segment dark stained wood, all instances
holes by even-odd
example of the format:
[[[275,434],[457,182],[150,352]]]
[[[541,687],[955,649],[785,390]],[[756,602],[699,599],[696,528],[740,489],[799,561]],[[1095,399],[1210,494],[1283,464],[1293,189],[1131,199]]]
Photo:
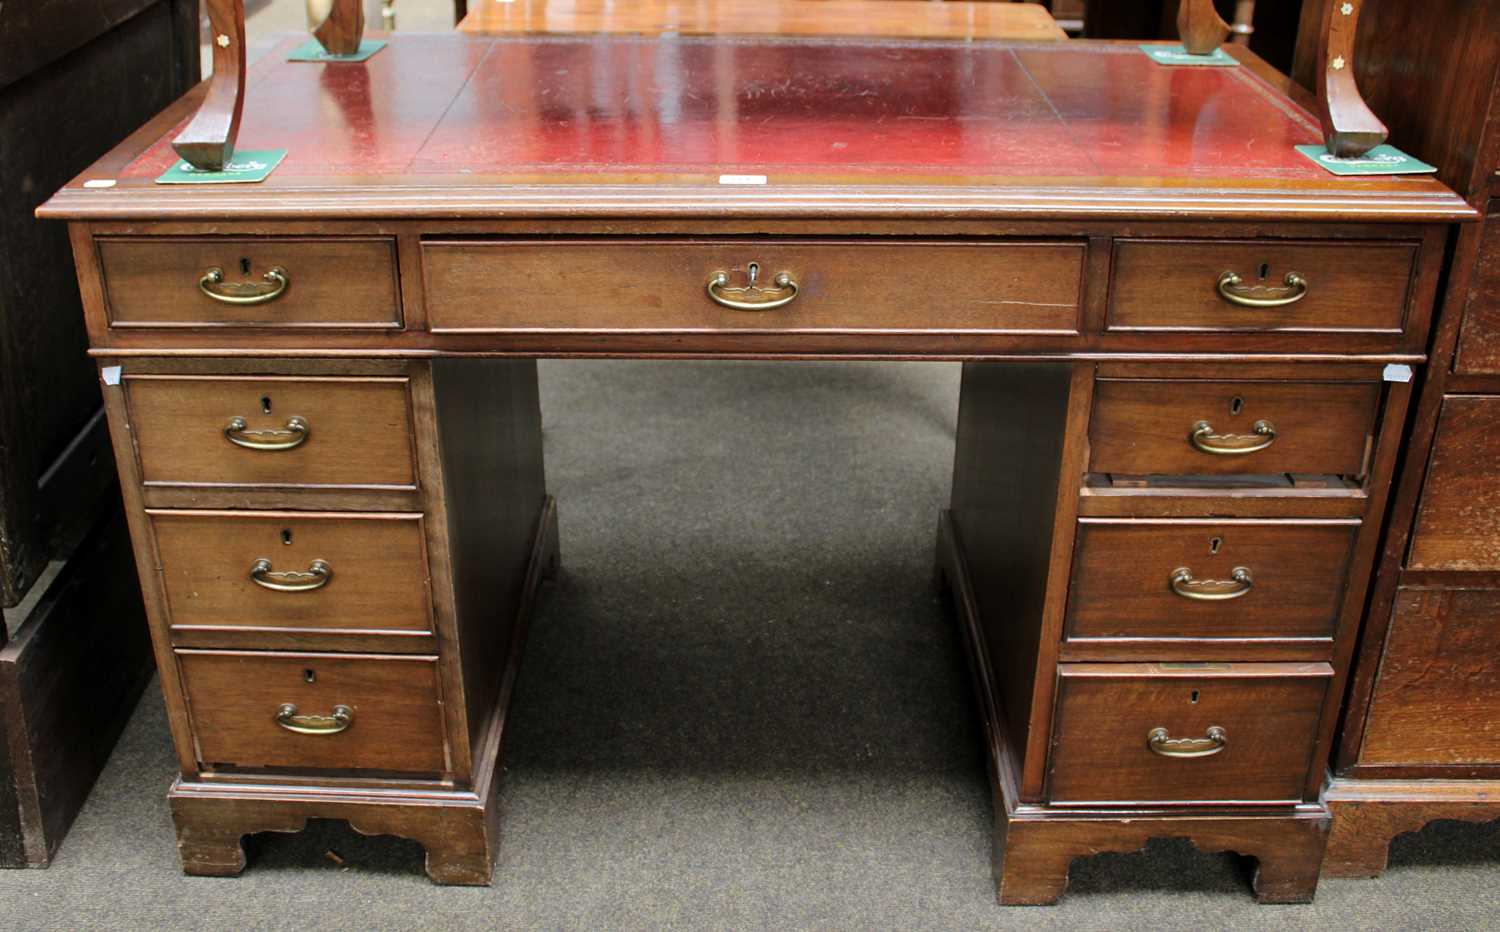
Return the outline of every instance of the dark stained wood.
[[[1401,589],[1398,594],[1364,728],[1361,763],[1372,766],[1427,765],[1493,765],[1495,777],[1500,777],[1500,738],[1491,727],[1474,727],[1500,720],[1500,695],[1494,687],[1500,676],[1500,596],[1495,589],[1471,588]]]
[[[814,5],[802,0],[717,0],[709,4],[671,0],[642,0],[625,5],[604,0],[520,0],[516,2],[478,4],[472,13],[461,14],[458,28],[465,33],[491,35],[542,34],[724,35],[839,36],[969,39],[1005,39],[1023,41],[1064,40],[1066,35],[1043,7],[1034,3],[974,2],[951,0],[941,3],[914,3],[907,0],[820,0]]]
[[[274,767],[435,773],[448,770],[435,658],[291,653],[181,651],[177,656],[200,762],[210,769],[261,769]],[[274,720],[282,704],[293,704],[301,715],[330,716],[340,704],[352,710],[352,723],[337,734],[302,735],[285,729]]]
[[[1210,54],[1224,42],[1230,32],[1230,24],[1224,21],[1214,7],[1213,0],[1181,0],[1176,20],[1178,35],[1187,51],[1194,54]]]
[[[1344,583],[1358,522],[1129,520],[1084,520],[1079,530],[1069,606],[1068,633],[1069,640],[1135,638],[1260,638],[1315,639],[1330,645],[1341,612]],[[1225,602],[1194,601],[1172,592],[1171,575],[1185,568],[1195,580],[1231,580],[1239,567],[1247,570],[1252,581],[1247,595]],[[1204,511],[1217,511],[1213,503],[1204,502]]]
[[[1064,365],[1026,366],[974,363],[964,365],[958,417],[951,517],[969,571],[966,578],[976,601],[978,633],[987,668],[994,671],[991,681],[1005,742],[1017,751],[1019,764],[1026,765],[1024,751],[1039,740],[1033,733],[1036,656],[1044,647],[1043,618],[1055,534],[1071,531],[1070,522],[1055,520],[1059,502],[1073,499],[1072,490],[1059,475],[1065,444],[1072,371]]]
[[[1332,670],[1327,664],[1064,664],[1058,668],[1059,683],[1047,793],[1050,802],[1076,804],[1207,801],[1301,801],[1312,758],[1311,752]],[[1217,726],[1226,734],[1224,749],[1208,757],[1182,759],[1162,756],[1149,748],[1148,735],[1156,728],[1166,728],[1172,739],[1198,739]]]
[[[1090,471],[1105,473],[1207,475],[1321,473],[1355,476],[1363,474],[1381,394],[1378,382],[1238,382],[1108,379],[1098,385],[1090,431],[1091,452]],[[1195,447],[1191,440],[1196,425],[1206,421],[1217,435],[1255,436],[1254,426],[1265,420],[1275,429],[1275,440],[1264,450],[1241,455],[1210,454]]]
[[[1500,397],[1466,396],[1445,396],[1440,412],[1406,566],[1415,570],[1500,571],[1500,429]]]
[[[175,153],[199,170],[218,171],[223,169],[234,153],[244,107],[247,53],[246,49],[244,0],[204,0],[204,8],[208,17],[213,68],[208,90],[192,120],[171,142]]]
[[[269,238],[210,238],[99,239],[98,244],[111,327],[297,327],[400,328],[402,321],[395,263],[395,243],[389,239],[350,238],[323,242]],[[199,281],[212,270],[220,269],[224,284],[210,286],[217,292],[233,298],[236,285],[271,291],[277,286],[266,281],[267,272],[280,269],[288,283],[277,298],[261,305],[237,305],[220,302],[202,293]]]
[[[753,240],[652,242],[614,238],[533,242],[429,241],[422,245],[429,326],[436,332],[587,329],[617,316],[620,326],[646,330],[913,330],[1077,331],[1085,249],[1082,243],[960,242]],[[776,282],[784,274],[798,287],[793,301],[779,308],[746,311],[725,307],[712,301],[707,285],[720,272],[726,277],[722,297],[744,303],[770,303],[793,293]],[[755,292],[733,291],[750,286],[750,265],[756,268]]]
[[[1477,246],[1478,257],[1468,293],[1464,297],[1463,317],[1453,368],[1456,373],[1492,376],[1500,375],[1500,222],[1486,221],[1482,227],[1482,238]],[[1493,217],[1500,208],[1500,202],[1490,201],[1487,212]]]
[[[327,629],[374,632],[431,632],[433,622],[421,515],[296,512],[152,512],[150,515],[163,572],[169,618],[175,634],[180,628],[265,628],[273,639],[281,629]],[[322,588],[300,592],[270,590],[251,580],[251,569],[260,559],[270,561],[273,572],[305,571],[317,561],[327,564],[330,579]],[[432,644],[415,643],[386,650],[414,650]]]
[[[365,26],[363,0],[325,0],[324,4],[327,8],[326,16],[320,23],[310,24],[314,36],[327,52],[336,55],[352,55],[358,52]],[[310,3],[309,10],[313,8]]]
[[[1387,136],[1386,127],[1367,105],[1361,95],[1355,79],[1356,40],[1359,16],[1364,0],[1340,0],[1325,5],[1317,62],[1319,72],[1315,85],[1327,150],[1337,157],[1355,157],[1384,142]]]
[[[152,485],[240,485],[291,487],[408,488],[417,484],[409,380],[401,377],[172,376],[136,375],[128,366],[123,380],[132,420],[135,450],[145,482]],[[306,424],[305,440],[294,448],[274,450],[246,449],[227,440],[226,429],[236,417],[244,420],[248,431],[273,431],[265,440],[284,441],[297,436],[286,427],[295,418]]]
[[[1010,905],[1041,905],[1055,902],[1066,889],[1069,870],[1074,859],[1107,851],[1133,851],[1144,847],[1152,838],[1181,837],[1208,851],[1231,850],[1258,859],[1253,887],[1261,902],[1308,902],[1314,897],[1329,821],[1327,810],[1315,804],[1288,809],[1179,807],[1169,811],[1147,806],[1089,809],[1053,809],[1022,803],[1018,787],[1016,766],[999,710],[996,672],[990,665],[964,545],[959,541],[949,512],[944,512],[939,524],[938,567],[956,606],[983,727],[995,813],[993,869],[999,903]]]
[[[1416,243],[1286,242],[1206,242],[1149,240],[1116,242],[1108,326],[1111,330],[1132,329],[1335,331],[1357,330],[1400,331],[1405,323],[1418,247]],[[1252,298],[1284,298],[1297,293],[1286,286],[1287,275],[1300,276],[1307,284],[1306,296],[1292,304],[1274,309],[1237,306],[1220,295],[1217,282],[1228,271],[1242,279],[1241,289],[1265,289],[1263,293],[1249,293]]]
[[[1394,780],[1334,778],[1323,794],[1335,813],[1323,867],[1324,876],[1340,878],[1375,877],[1386,869],[1391,840],[1400,835],[1419,830],[1437,820],[1484,822],[1500,819],[1500,780]]]
[[[82,806],[151,675],[150,645],[125,525],[117,506],[108,508],[56,575],[38,583],[23,608],[27,613],[10,642],[0,647],[0,867],[47,866]]]

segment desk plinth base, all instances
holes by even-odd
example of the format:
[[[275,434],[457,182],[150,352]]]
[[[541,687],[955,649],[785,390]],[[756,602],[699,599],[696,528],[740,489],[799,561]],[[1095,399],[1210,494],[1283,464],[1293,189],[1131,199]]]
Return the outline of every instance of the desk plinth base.
[[[519,667],[540,581],[555,576],[560,564],[556,503],[549,495],[540,517],[498,695],[482,747],[476,749],[476,777],[472,791],[425,787],[399,788],[349,788],[176,780],[169,793],[184,873],[201,876],[238,876],[246,866],[243,836],[259,832],[299,832],[313,819],[342,820],[364,835],[393,835],[414,840],[426,849],[426,874],[438,884],[489,886],[499,834],[498,787],[505,719]]]
[[[1331,778],[1322,797],[1334,817],[1324,864],[1325,875],[1338,878],[1362,878],[1378,876],[1387,868],[1390,844],[1397,836],[1418,831],[1434,821],[1449,820],[1479,823],[1500,820],[1500,780],[1416,780],[1341,778]]]
[[[1258,861],[1251,887],[1261,903],[1308,903],[1315,895],[1330,824],[1329,810],[1318,804],[1270,808],[1192,806],[1071,809],[1021,801],[1017,785],[1014,752],[1007,744],[998,698],[1000,689],[990,666],[967,565],[950,512],[944,511],[939,520],[937,561],[938,583],[949,593],[958,615],[983,726],[995,812],[993,867],[999,902],[1003,905],[1050,905],[1065,893],[1073,859],[1106,852],[1139,851],[1155,838],[1184,838],[1205,852],[1232,851]]]

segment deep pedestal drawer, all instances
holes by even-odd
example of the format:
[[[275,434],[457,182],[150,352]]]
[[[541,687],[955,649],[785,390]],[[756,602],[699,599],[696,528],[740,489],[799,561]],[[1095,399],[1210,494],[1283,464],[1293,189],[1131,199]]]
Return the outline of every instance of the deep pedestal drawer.
[[[372,770],[432,774],[448,769],[436,657],[387,657],[289,653],[178,651],[177,656],[200,762],[207,768],[258,769]]]
[[[1047,795],[1054,804],[1182,802],[1297,802],[1305,797],[1320,715],[1333,671],[1326,663],[1210,664],[1087,664],[1060,665]]]

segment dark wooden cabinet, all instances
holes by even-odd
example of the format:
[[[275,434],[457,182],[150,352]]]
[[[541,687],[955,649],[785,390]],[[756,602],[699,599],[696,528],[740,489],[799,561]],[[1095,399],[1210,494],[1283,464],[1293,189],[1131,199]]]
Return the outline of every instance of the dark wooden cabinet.
[[[182,93],[198,78],[197,3],[184,0],[58,0],[0,5],[0,200],[0,594],[12,623],[0,629],[0,866],[46,865],[73,819],[151,672],[149,640],[140,634],[141,604],[120,508],[95,367],[82,352],[87,343],[67,232],[61,225],[37,222],[32,213],[47,196]]]
[[[1390,839],[1438,819],[1500,819],[1500,743],[1494,738],[1500,686],[1500,351],[1500,201],[1494,200],[1500,154],[1500,1],[1436,0],[1422,3],[1369,3],[1359,24],[1357,78],[1372,108],[1391,129],[1391,143],[1439,167],[1438,177],[1486,214],[1483,222],[1462,228],[1450,243],[1447,282],[1388,521],[1330,777],[1323,796],[1335,817],[1324,869],[1330,876],[1369,876],[1384,870]],[[1316,28],[1327,0],[1309,0],[1304,9],[1294,78],[1310,85],[1316,68]]]

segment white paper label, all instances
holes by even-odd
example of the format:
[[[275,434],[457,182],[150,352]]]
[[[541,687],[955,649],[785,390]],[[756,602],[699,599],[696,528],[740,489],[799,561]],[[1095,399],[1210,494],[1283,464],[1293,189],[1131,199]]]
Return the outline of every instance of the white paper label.
[[[101,376],[104,384],[110,386],[116,386],[120,384],[122,372],[122,366],[109,366],[101,368]]]
[[[1383,377],[1385,381],[1405,383],[1411,380],[1413,372],[1410,366],[1403,364],[1389,364],[1384,367]]]
[[[766,175],[721,175],[718,182],[722,185],[765,185],[769,182]]]
[[[116,184],[115,179],[92,179],[84,182],[84,187],[90,189],[113,188]]]

